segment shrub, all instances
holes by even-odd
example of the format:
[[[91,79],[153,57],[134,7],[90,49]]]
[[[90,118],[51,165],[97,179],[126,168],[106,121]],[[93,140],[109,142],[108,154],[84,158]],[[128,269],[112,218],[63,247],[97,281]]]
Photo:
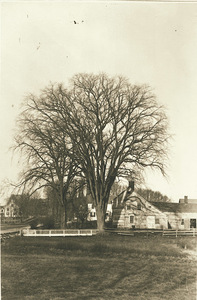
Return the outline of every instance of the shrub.
[[[38,219],[33,219],[30,223],[31,229],[36,229],[38,224],[39,224],[39,223]]]
[[[54,229],[55,227],[54,220],[52,216],[48,216],[43,218],[40,220],[40,224],[41,223],[43,224],[42,228],[43,226],[43,229]]]

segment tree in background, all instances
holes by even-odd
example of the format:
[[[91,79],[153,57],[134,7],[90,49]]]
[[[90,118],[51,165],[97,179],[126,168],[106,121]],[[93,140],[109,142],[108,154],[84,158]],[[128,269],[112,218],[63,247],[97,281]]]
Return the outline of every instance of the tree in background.
[[[86,196],[82,195],[79,196],[74,198],[71,205],[70,210],[71,215],[72,217],[77,219],[77,222],[83,225],[87,220],[88,213],[88,205],[87,200],[88,200]]]
[[[24,220],[30,217],[47,216],[51,215],[51,211],[50,206],[47,200],[45,199],[41,199],[38,194],[35,193],[32,197],[28,194],[22,194],[18,195],[12,194],[9,198],[7,202],[9,203],[12,200],[18,206],[21,218]]]
[[[76,199],[83,199],[84,201],[84,197],[82,193],[85,183],[83,179],[82,181],[79,177],[74,179],[72,183],[70,185],[67,191],[66,201],[66,218],[65,222],[74,218],[75,212],[75,210],[78,210],[78,204],[77,206],[78,201]],[[58,188],[58,186],[55,190],[54,188],[49,186],[45,188],[45,195],[51,209],[54,221],[54,223],[58,228],[58,217],[60,213],[61,209],[61,206],[58,200],[57,192]],[[83,208],[86,203],[84,204],[82,200],[79,201],[81,202],[79,203],[83,204]],[[80,195],[80,197],[77,196]]]
[[[91,74],[78,74],[72,78],[69,92],[64,89],[64,97],[65,101],[62,101],[63,107],[59,107],[59,121],[66,135],[68,135],[73,146],[74,151],[71,156],[80,168],[81,172],[85,178],[92,197],[93,203],[96,209],[97,219],[97,225],[100,232],[104,231],[104,218],[112,186],[116,178],[126,177],[135,178],[138,171],[148,167],[158,169],[165,176],[167,153],[167,148],[169,136],[167,132],[168,124],[166,115],[163,107],[158,105],[155,96],[148,86],[131,85],[125,78],[121,77],[111,78],[104,74],[95,75]]]
[[[150,189],[144,189],[140,188],[137,190],[139,194],[147,200],[151,202],[171,202],[171,199],[169,198],[165,195],[164,195],[158,191],[154,191]]]

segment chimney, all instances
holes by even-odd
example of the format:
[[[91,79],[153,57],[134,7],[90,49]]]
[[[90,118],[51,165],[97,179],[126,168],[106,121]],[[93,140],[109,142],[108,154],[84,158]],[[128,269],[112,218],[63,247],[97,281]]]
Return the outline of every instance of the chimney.
[[[132,193],[134,190],[134,181],[129,181],[129,185],[127,191],[129,192],[127,193]]]
[[[188,196],[184,196],[184,203],[188,203]]]

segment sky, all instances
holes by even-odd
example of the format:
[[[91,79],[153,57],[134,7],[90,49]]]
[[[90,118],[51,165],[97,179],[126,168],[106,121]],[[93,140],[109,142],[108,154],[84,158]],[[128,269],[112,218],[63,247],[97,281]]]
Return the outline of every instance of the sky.
[[[80,72],[95,73],[105,72],[110,76],[121,75],[127,77],[131,84],[146,84],[150,85],[157,97],[158,102],[166,107],[166,112],[169,119],[170,131],[173,137],[170,143],[168,177],[164,178],[158,172],[147,172],[146,179],[146,187],[162,193],[166,195],[176,202],[185,195],[191,198],[197,198],[197,54],[197,3],[193,2],[184,3],[172,2],[134,2],[114,1],[88,2],[84,1],[74,2],[67,1],[11,2],[1,1],[1,87],[0,110],[0,186],[3,186],[6,179],[16,182],[19,172],[23,167],[20,163],[22,158],[14,156],[9,149],[13,144],[13,137],[16,131],[16,119],[19,113],[23,99],[29,93],[39,94],[41,90],[51,82],[61,82],[66,85],[73,75]],[[0,199],[2,203],[4,195]]]

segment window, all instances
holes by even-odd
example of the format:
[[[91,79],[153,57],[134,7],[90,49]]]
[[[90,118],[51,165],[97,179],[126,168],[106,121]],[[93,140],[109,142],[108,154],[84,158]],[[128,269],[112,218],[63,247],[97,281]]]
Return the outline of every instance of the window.
[[[190,219],[190,228],[196,228],[196,219]]]
[[[181,225],[184,225],[184,219],[181,220]]]
[[[141,210],[141,203],[137,203],[137,209],[140,210]]]
[[[95,212],[91,212],[90,215],[90,217],[95,217]]]
[[[130,210],[131,208],[130,204],[129,206],[128,204],[126,207],[126,210]]]
[[[7,211],[9,211],[9,207],[8,206]]]
[[[155,220],[155,224],[160,224],[159,219],[160,218],[156,218]]]
[[[134,223],[134,216],[130,216],[130,223]]]

